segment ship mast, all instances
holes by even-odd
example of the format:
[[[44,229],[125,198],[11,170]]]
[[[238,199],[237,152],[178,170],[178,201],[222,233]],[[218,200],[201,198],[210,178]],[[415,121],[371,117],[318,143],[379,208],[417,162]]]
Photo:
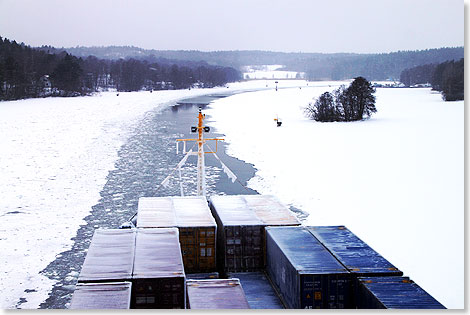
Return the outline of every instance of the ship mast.
[[[206,191],[205,168],[205,161],[204,157],[206,153],[217,153],[217,145],[218,141],[225,140],[220,138],[210,138],[204,139],[204,132],[209,132],[210,128],[206,126],[203,126],[203,121],[205,118],[205,114],[202,114],[201,108],[199,108],[198,119],[198,123],[197,127],[191,127],[191,132],[198,132],[198,139],[177,139],[177,154],[178,152],[178,142],[184,142],[183,153],[188,154],[197,155],[198,158],[197,163],[197,196],[206,196]],[[207,140],[216,140],[216,150],[213,152],[204,152],[204,145]],[[186,141],[194,141],[198,144],[198,149],[197,153],[186,152]]]
[[[204,133],[203,120],[206,115],[203,115],[200,107],[198,115],[198,127],[197,125],[198,138],[197,142],[198,146],[198,150],[197,154],[198,158],[197,163],[197,196],[206,195],[205,169],[204,150],[203,146],[205,142],[204,143],[203,131]]]

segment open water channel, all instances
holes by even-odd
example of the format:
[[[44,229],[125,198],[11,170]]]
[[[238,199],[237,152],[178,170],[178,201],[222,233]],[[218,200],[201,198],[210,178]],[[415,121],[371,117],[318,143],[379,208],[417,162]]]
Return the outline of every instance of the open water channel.
[[[85,219],[86,224],[82,225],[73,239],[74,243],[71,249],[58,255],[42,272],[46,276],[57,281],[48,299],[39,308],[55,309],[68,307],[88,248],[95,229],[100,228],[117,228],[131,217],[137,210],[138,201],[140,197],[180,195],[180,190],[178,172],[174,172],[169,187],[161,187],[157,190],[163,180],[176,166],[183,157],[183,153],[176,155],[175,140],[179,138],[194,138],[198,135],[190,132],[191,126],[197,125],[197,115],[199,107],[205,108],[212,100],[229,95],[201,96],[200,97],[184,100],[162,111],[151,111],[146,114],[127,141],[119,150],[115,168],[109,171],[107,181],[100,194],[101,198]],[[225,144],[219,141],[218,156],[238,177],[238,181],[232,183],[223,171],[219,162],[210,154],[206,154],[206,168],[207,194],[256,194],[256,191],[243,187],[255,172],[254,166],[225,154]],[[182,175],[185,195],[196,195],[196,156],[190,156],[182,170]],[[222,137],[223,135],[211,132],[204,134],[206,138]],[[215,144],[209,143],[210,147],[215,148]]]

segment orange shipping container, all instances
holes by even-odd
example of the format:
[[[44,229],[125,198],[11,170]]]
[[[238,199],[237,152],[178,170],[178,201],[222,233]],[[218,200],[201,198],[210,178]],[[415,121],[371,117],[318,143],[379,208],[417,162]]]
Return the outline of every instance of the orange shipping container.
[[[217,245],[219,269],[229,272],[234,272],[255,271],[264,269],[265,265],[265,233],[264,228],[267,226],[281,226],[300,225],[300,223],[293,213],[275,197],[270,195],[231,195],[229,196],[211,196],[210,201],[210,207],[218,225]]]
[[[204,196],[190,196],[188,197],[143,197],[139,199],[137,219],[137,228],[160,228],[175,227],[179,229],[180,241],[185,271],[194,273],[199,272],[211,272],[216,271],[215,246],[216,242],[216,224]]]

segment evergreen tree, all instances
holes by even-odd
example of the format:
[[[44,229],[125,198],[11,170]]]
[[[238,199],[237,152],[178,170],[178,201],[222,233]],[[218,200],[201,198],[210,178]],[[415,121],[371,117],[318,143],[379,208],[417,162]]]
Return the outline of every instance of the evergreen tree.
[[[337,121],[344,121],[346,116],[346,110],[348,110],[348,116],[350,116],[349,111],[350,113],[350,107],[345,96],[345,92],[346,88],[345,85],[342,85],[334,91],[333,92],[334,101],[335,107],[335,112],[337,116]]]
[[[401,81],[406,85],[411,85],[421,83],[431,83],[433,90],[440,91],[445,101],[464,100],[464,57],[458,61],[450,60],[437,64],[431,64],[419,66],[407,69],[404,70],[401,75]]]
[[[464,100],[464,58],[457,62],[451,61],[447,63],[445,68],[443,72],[442,85],[442,92],[444,100],[449,101]]]
[[[351,107],[351,113],[352,119],[346,119],[346,121],[351,120],[361,120],[370,117],[372,113],[376,113],[375,100],[375,96],[373,95],[375,91],[373,87],[369,81],[362,77],[357,77],[346,90],[344,94],[346,104]]]
[[[328,122],[337,121],[338,116],[336,110],[334,98],[332,94],[328,92],[325,92],[317,99],[313,105],[311,103],[307,109],[307,114],[313,119],[317,121],[324,122]]]
[[[51,76],[52,81],[55,87],[61,90],[65,91],[65,95],[73,94],[71,93],[81,91],[81,84],[80,79],[82,71],[77,58],[70,55],[66,54],[62,60],[58,64],[54,70]]]
[[[323,122],[342,121],[355,121],[370,117],[374,113],[377,111],[375,105],[375,97],[373,94],[375,91],[369,81],[362,77],[358,77],[352,82],[348,88],[341,86],[332,93],[328,92],[323,93],[314,103],[310,103],[305,110],[306,115],[312,119]]]

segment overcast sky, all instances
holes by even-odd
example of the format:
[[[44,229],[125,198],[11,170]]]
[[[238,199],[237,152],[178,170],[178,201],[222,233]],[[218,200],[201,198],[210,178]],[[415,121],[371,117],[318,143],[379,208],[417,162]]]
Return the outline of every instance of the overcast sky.
[[[158,50],[174,49],[191,50],[264,50],[294,52],[343,52],[372,53],[422,49],[464,45],[464,0],[456,0],[255,0],[129,0],[0,0],[0,36],[33,46],[50,45],[58,47],[125,45]]]

